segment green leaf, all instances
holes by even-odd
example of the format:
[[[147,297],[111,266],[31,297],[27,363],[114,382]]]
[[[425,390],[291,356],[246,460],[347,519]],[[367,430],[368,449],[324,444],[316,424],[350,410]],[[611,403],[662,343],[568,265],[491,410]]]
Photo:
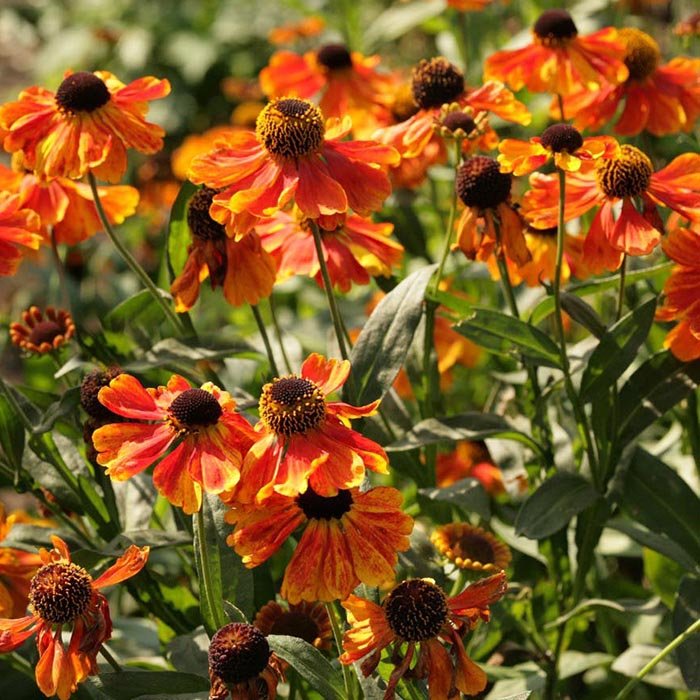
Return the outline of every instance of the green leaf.
[[[700,618],[700,579],[693,576],[684,576],[680,583],[677,596],[673,610],[672,627],[674,636],[680,635],[692,624]],[[675,651],[684,681],[690,690],[700,691],[700,634],[695,634],[680,645]]]
[[[482,347],[494,353],[528,360],[537,365],[560,368],[559,350],[551,338],[530,324],[506,314],[489,309],[475,308],[470,315],[452,328]]]
[[[80,387],[72,387],[63,394],[58,401],[54,402],[47,410],[44,414],[40,423],[33,428],[33,433],[42,433],[51,430],[56,422],[76,412],[80,401]]]
[[[563,310],[575,321],[592,333],[595,337],[600,338],[606,333],[606,327],[596,312],[591,306],[576,295],[563,292],[561,295],[561,302]]]
[[[623,418],[620,426],[621,442],[624,444],[629,442],[697,388],[700,383],[700,360],[688,363],[678,360],[668,350],[653,356],[644,362],[629,378],[622,388],[619,395],[619,414]]]
[[[187,259],[189,246],[192,239],[187,220],[187,205],[190,199],[198,189],[195,185],[185,180],[173,204],[168,225],[167,250],[167,262],[171,282],[181,273]]]
[[[647,644],[634,644],[623,652],[612,664],[611,670],[628,677],[635,677],[644,666],[661,651],[661,647]],[[667,658],[660,662],[643,678],[643,682],[660,687],[681,690],[686,690],[679,668],[671,663]]]
[[[661,605],[659,597],[654,597],[647,600],[620,600],[616,601],[598,598],[583,600],[571,610],[567,613],[544,625],[546,630],[555,628],[584,613],[597,608],[603,608],[630,615],[659,615],[665,613],[665,608]]]
[[[459,507],[466,512],[475,512],[481,517],[487,520],[490,518],[490,505],[488,496],[480,482],[473,478],[464,478],[444,488],[424,488],[418,489],[418,493],[429,500],[446,502]]]
[[[639,348],[647,337],[653,321],[657,298],[653,297],[615,323],[600,339],[599,343],[590,356],[582,377],[580,392],[582,400],[589,402],[610,388],[635,359]]]
[[[427,445],[464,440],[482,440],[488,438],[498,438],[507,439],[523,443],[536,452],[541,452],[541,448],[531,437],[516,429],[505,419],[499,415],[470,412],[458,415],[440,418],[431,418],[421,421],[402,437],[385,448],[389,452],[397,452],[409,450]]]
[[[123,332],[128,325],[138,325],[152,329],[163,321],[165,317],[162,308],[156,302],[149,291],[145,289],[136,293],[113,308],[102,320],[103,327],[108,331],[119,333]],[[170,299],[169,295],[162,290],[158,291],[164,298]]]
[[[700,499],[680,476],[666,464],[641,448],[637,448],[631,460],[625,476],[621,497],[621,505],[633,518],[654,532],[664,534],[677,544],[696,561],[700,561],[700,531],[697,527],[697,519],[700,512]]]
[[[299,638],[283,635],[271,635],[266,638],[272,650],[280,657],[287,662],[310,684],[312,688],[319,692],[325,700],[345,700],[345,693],[342,678],[330,663],[316,648]]]
[[[660,597],[665,606],[669,609],[673,607],[677,589],[685,572],[681,566],[674,561],[650,549],[644,549],[642,554],[644,577],[653,592]]]
[[[22,456],[24,451],[25,441],[25,433],[23,424],[19,416],[15,413],[6,397],[0,395],[0,447],[7,460],[16,472],[20,471],[22,467]]]
[[[571,519],[594,503],[600,496],[590,483],[577,474],[568,472],[558,472],[542,483],[539,487],[522,505],[516,518],[515,525],[516,534],[533,539],[540,539],[550,536],[565,527]]]
[[[369,49],[375,48],[383,43],[392,41],[404,35],[427,20],[440,15],[444,10],[444,0],[415,0],[411,2],[393,6],[387,9],[372,21],[364,35],[365,46]]]
[[[196,675],[169,671],[123,671],[119,673],[104,673],[97,676],[89,677],[86,682],[91,686],[114,700],[130,700],[147,695],[159,695],[167,697],[171,697],[178,694],[198,692],[208,690],[210,686],[208,679]]]
[[[359,405],[368,403],[383,396],[389,389],[404,362],[422,314],[425,291],[436,266],[431,264],[411,274],[382,299],[364,326],[352,351],[350,359],[352,367],[351,380],[354,384],[355,391],[354,400]]]

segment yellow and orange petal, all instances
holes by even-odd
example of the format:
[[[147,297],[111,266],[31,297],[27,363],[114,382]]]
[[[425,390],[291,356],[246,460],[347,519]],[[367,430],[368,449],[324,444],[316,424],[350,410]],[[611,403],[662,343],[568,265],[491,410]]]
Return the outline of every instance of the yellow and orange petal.
[[[368,284],[373,276],[391,276],[393,269],[400,263],[404,247],[390,238],[393,228],[392,223],[375,223],[368,219],[353,215],[342,219],[338,226],[331,230],[320,229],[322,247],[331,282],[340,292],[348,292],[353,284]],[[279,211],[273,218],[261,220],[256,229],[264,249],[272,255],[277,265],[277,280],[282,281],[294,275],[302,275],[314,278],[321,287],[323,283],[312,231],[308,222],[296,208],[292,213]]]
[[[484,10],[487,7],[492,4],[494,0],[447,0],[447,6],[459,11],[465,12],[478,11]]]
[[[99,428],[92,435],[93,444],[98,453],[97,462],[106,468],[107,475],[116,480],[126,480],[157,462],[153,475],[154,485],[170,502],[189,514],[197,512],[201,506],[203,492],[221,493],[232,489],[239,480],[241,460],[255,437],[253,430],[241,415],[236,412],[235,402],[230,395],[209,382],[195,389],[182,377],[173,374],[166,387],[145,389],[135,377],[121,373],[98,393],[99,401],[114,414],[133,421],[150,421],[112,423]]]
[[[125,85],[108,71],[87,72],[66,73],[63,81],[55,93],[40,87],[32,87],[20,93],[18,101],[0,106],[0,128],[5,129],[4,148],[11,152],[21,151],[26,167],[47,178],[62,177],[77,179],[92,171],[98,178],[117,183],[124,174],[127,166],[126,152],[129,147],[149,155],[162,149],[164,131],[160,127],[145,120],[148,102],[165,96],[171,91],[168,81],[147,76]]]
[[[484,441],[460,441],[452,452],[438,454],[436,465],[436,478],[438,487],[446,487],[462,479],[470,477],[475,478],[480,481],[486,491],[494,496],[505,492],[503,476],[501,470],[494,462]]]
[[[673,28],[673,32],[676,36],[689,37],[695,37],[700,36],[700,12],[695,12],[684,19],[679,21]]]
[[[273,28],[268,34],[268,41],[272,44],[277,45],[290,44],[295,41],[309,38],[320,34],[325,27],[325,20],[320,16],[312,15],[301,20]]]
[[[293,499],[275,493],[261,505],[237,505],[227,514],[226,519],[237,527],[227,541],[241,557],[246,567],[255,567],[267,560],[300,525],[304,528],[293,555],[286,568],[281,590],[281,596],[294,605],[302,601],[329,601],[346,598],[359,583],[375,586],[385,586],[393,581],[398,552],[407,550],[414,520],[401,511],[402,495],[398,490],[388,487],[376,487],[363,493],[358,489],[340,490],[335,496],[325,497],[318,495],[310,488]]]
[[[40,219],[34,211],[22,207],[21,200],[19,196],[6,191],[0,191],[0,276],[7,276],[15,274],[24,254],[24,249],[37,250],[42,240],[40,233]]]
[[[382,447],[349,427],[350,420],[373,415],[377,410],[380,400],[358,407],[339,401],[327,401],[327,395],[336,391],[345,383],[350,371],[350,362],[328,359],[314,352],[303,363],[300,374],[279,377],[264,386],[259,401],[260,420],[256,426],[257,440],[245,456],[241,471],[241,478],[234,495],[235,500],[242,503],[263,502],[276,492],[292,498],[304,492],[309,486],[318,494],[328,497],[361,484],[367,469],[380,473],[388,473],[388,459]]]
[[[399,156],[393,148],[370,141],[340,141],[351,129],[350,119],[330,120],[325,126],[320,110],[309,101],[298,98],[281,98],[268,104],[258,118],[256,132],[241,132],[224,136],[211,153],[194,158],[190,170],[190,177],[193,182],[222,190],[215,196],[210,212],[213,218],[225,225],[230,235],[240,238],[251,230],[260,218],[269,217],[293,201],[309,219],[330,220],[351,210],[364,217],[379,209],[392,190],[385,170],[398,162]]]
[[[573,20],[565,9],[546,10],[538,19],[533,28],[531,44],[519,49],[498,51],[487,58],[484,67],[484,75],[487,80],[501,80],[517,91],[524,87],[533,92],[546,92],[566,97],[581,87],[593,90],[606,83],[619,84],[628,78],[628,70],[624,63],[625,48],[615,28],[608,27],[588,35],[580,36]]]
[[[69,341],[75,333],[75,326],[71,314],[67,311],[48,306],[43,312],[35,305],[22,313],[23,323],[11,323],[10,328],[10,338],[13,344],[27,352],[39,354],[43,354],[57,350]]]
[[[463,522],[449,524],[435,528],[431,534],[430,540],[440,554],[461,569],[466,569],[481,572],[493,572],[506,569],[511,559],[511,552],[507,545],[499,540],[492,534],[482,529]]]
[[[275,601],[270,601],[258,611],[253,623],[265,636],[278,634],[298,637],[315,647],[324,650],[330,649],[333,641],[333,631],[326,607],[322,603],[304,601],[284,607]]]

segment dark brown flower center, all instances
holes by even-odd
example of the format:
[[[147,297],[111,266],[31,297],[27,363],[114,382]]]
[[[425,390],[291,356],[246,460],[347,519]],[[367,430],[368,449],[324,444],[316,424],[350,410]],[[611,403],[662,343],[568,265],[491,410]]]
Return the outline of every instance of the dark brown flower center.
[[[344,69],[351,68],[353,65],[351,54],[345,45],[338,43],[331,43],[323,46],[317,53],[317,59],[319,63],[330,70]]]
[[[454,101],[461,96],[465,88],[464,77],[461,71],[453,64],[442,57],[438,57],[430,59],[423,59],[414,67],[412,75],[412,90],[414,99],[421,108],[428,109],[441,106]]]
[[[111,95],[105,83],[93,73],[81,71],[73,74],[64,79],[57,90],[55,99],[60,108],[71,113],[82,112],[91,112],[105,105],[110,99]]]
[[[641,151],[632,145],[622,145],[620,154],[614,158],[599,160],[597,164],[597,181],[600,188],[608,197],[616,198],[635,197],[646,191],[653,173],[653,166],[651,160]]]
[[[45,320],[37,323],[33,327],[29,336],[29,342],[39,347],[43,343],[53,344],[54,339],[58,336],[63,334],[65,331],[57,322],[49,320]]]
[[[309,615],[299,611],[290,610],[284,613],[274,621],[269,634],[278,635],[285,635],[300,638],[312,645],[317,638],[319,633],[318,625]]]
[[[217,190],[204,186],[193,195],[189,202],[187,210],[187,222],[192,235],[197,239],[204,241],[222,241],[226,239],[226,234],[225,227],[211,217],[209,211],[214,197],[217,193]]]
[[[384,609],[388,623],[392,630],[399,638],[411,642],[425,641],[436,636],[448,619],[448,607],[444,592],[436,585],[426,580],[420,579],[413,579],[402,582],[391,591],[383,603]]]
[[[51,563],[42,566],[31,580],[29,594],[29,602],[31,607],[38,616],[53,624],[64,624],[74,621],[87,610],[93,593],[92,584],[92,578],[86,570],[72,563]]]
[[[495,555],[491,543],[485,538],[474,532],[465,532],[451,545],[455,556],[464,559],[469,559],[484,564],[493,563],[495,560]]]
[[[308,519],[339,519],[350,510],[353,503],[351,492],[348,490],[339,490],[337,496],[325,497],[321,496],[315,493],[309,486],[304,493],[299,495],[296,499],[297,503]]]
[[[542,134],[540,139],[542,146],[556,153],[564,151],[573,153],[583,146],[583,139],[579,131],[571,125],[560,123],[548,127]]]
[[[460,130],[466,135],[470,134],[476,127],[476,123],[471,116],[461,111],[454,111],[447,114],[442,121],[442,125],[454,133]]]
[[[93,418],[105,418],[113,416],[113,413],[99,402],[98,397],[100,389],[110,384],[111,380],[123,373],[120,367],[112,367],[103,371],[98,369],[87,374],[83,379],[80,388],[80,403],[84,410]]]
[[[221,406],[215,397],[209,392],[199,388],[192,388],[183,392],[173,400],[169,408],[170,414],[182,425],[187,428],[213,425],[218,421],[222,414]]]
[[[325,417],[325,406],[324,395],[318,386],[309,380],[293,375],[278,378],[267,384],[263,388],[259,403],[259,410],[261,418],[268,428],[281,435],[290,435],[303,433],[318,426]]]
[[[552,9],[542,13],[534,24],[533,31],[540,42],[546,46],[559,46],[576,37],[578,33],[577,28],[570,14],[566,10],[560,9]]]
[[[625,43],[626,49],[624,61],[629,71],[629,80],[642,81],[654,73],[660,62],[661,56],[658,44],[649,34],[633,28],[623,28],[618,33]]]
[[[240,683],[253,679],[265,669],[268,663],[271,652],[265,636],[253,625],[241,623],[230,623],[219,629],[211,639],[208,656],[210,670],[217,676],[226,683],[233,684]]]
[[[507,200],[510,194],[512,180],[510,174],[500,172],[499,165],[495,159],[485,156],[476,156],[469,159],[459,168],[456,179],[456,186],[458,194],[466,206],[482,209],[493,208]]]
[[[261,112],[256,121],[256,134],[268,152],[274,155],[289,158],[298,158],[309,154],[319,149],[323,142],[324,130],[324,120],[320,109],[307,100],[295,98],[282,98],[269,103]]]

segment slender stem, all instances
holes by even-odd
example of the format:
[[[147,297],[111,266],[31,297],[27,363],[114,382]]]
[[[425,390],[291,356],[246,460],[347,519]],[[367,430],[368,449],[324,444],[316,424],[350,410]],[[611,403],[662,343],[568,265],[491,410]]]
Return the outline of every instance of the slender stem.
[[[196,512],[194,518],[194,545],[198,554],[199,564],[200,588],[200,597],[204,596],[210,611],[215,628],[214,630],[208,630],[211,634],[222,627],[226,624],[226,620],[221,600],[220,602],[215,600],[211,575],[209,556],[205,540],[204,510],[207,501],[203,500],[199,511]]]
[[[514,317],[519,319],[520,315],[512,284],[509,273],[502,246],[499,239],[498,244],[498,251],[496,255],[497,263],[504,293],[510,310]],[[496,228],[497,234],[500,238],[500,232],[497,225]]]
[[[274,298],[271,294],[269,301],[271,317],[276,336],[285,365],[287,372],[291,374],[293,370],[284,345],[282,331],[277,318],[274,300]]]
[[[328,602],[324,604],[331,624],[334,638],[339,656],[343,653],[342,640],[343,636],[336,610],[334,604]],[[345,689],[348,700],[354,699],[353,684],[349,665],[341,664]]]
[[[65,271],[65,268],[61,259],[59,251],[54,226],[50,227],[50,237],[52,253],[58,274],[60,291],[61,292],[62,302],[64,304],[69,308],[71,307]]]
[[[280,373],[275,360],[273,351],[265,325],[257,305],[250,304],[251,309],[266,349],[266,353],[270,364],[270,368],[275,376],[279,377]]]
[[[330,277],[324,254],[320,229],[314,219],[310,221],[316,252],[321,273],[324,284],[324,289],[327,299],[338,343],[342,358],[346,360],[350,358],[347,348],[342,320],[333,291],[332,283]]]
[[[557,631],[557,636],[553,652],[549,658],[549,662],[546,671],[546,679],[544,696],[545,700],[556,700],[556,687],[558,679],[558,665],[562,650],[565,636],[566,623],[560,626]]]
[[[700,618],[692,624],[683,632],[676,637],[644,666],[623,688],[617,695],[615,700],[622,700],[627,697],[640,681],[659,663],[663,660],[674,650],[689,638],[700,631]]]
[[[562,122],[566,122],[565,114],[563,97],[559,94],[557,94],[557,97],[560,114],[560,118]]]
[[[111,653],[104,644],[100,647],[99,651],[102,655],[116,672],[121,673],[123,670],[120,665]]]
[[[617,322],[622,316],[624,304],[625,280],[626,276],[627,258],[627,254],[623,254],[623,257],[620,270],[620,282],[618,294],[616,317]]]
[[[88,179],[98,216],[105,231],[121,256],[133,273],[137,276],[159,306],[177,334],[181,336],[184,335],[184,328],[181,321],[169,302],[162,294],[160,290],[118,237],[111,225],[107,217],[100,198],[97,182],[92,172],[88,172]]]

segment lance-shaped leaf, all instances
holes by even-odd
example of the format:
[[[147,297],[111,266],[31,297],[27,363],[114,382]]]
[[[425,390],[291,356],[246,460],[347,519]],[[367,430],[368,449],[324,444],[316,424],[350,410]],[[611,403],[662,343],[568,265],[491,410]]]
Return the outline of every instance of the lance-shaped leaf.
[[[181,273],[187,258],[187,251],[192,239],[187,221],[187,204],[198,188],[189,181],[185,181],[182,186],[176,198],[171,211],[168,227],[167,252],[167,262],[171,281]]]

